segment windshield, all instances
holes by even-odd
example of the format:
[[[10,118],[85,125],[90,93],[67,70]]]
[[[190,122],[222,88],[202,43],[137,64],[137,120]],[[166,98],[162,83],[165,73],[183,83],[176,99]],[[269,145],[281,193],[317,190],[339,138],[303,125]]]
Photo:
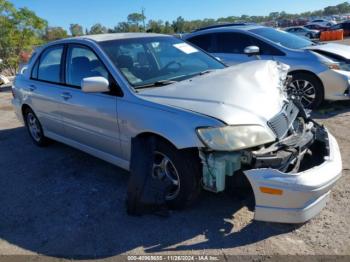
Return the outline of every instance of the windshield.
[[[176,81],[180,81],[212,70],[221,69],[225,67],[223,64],[205,53],[174,37],[147,37],[143,38],[136,38],[108,41],[99,43],[115,65],[135,89],[149,85],[170,84]]]
[[[309,46],[314,45],[314,43],[306,39],[287,32],[270,28],[257,28],[259,29],[254,29],[250,31],[271,41],[283,46],[287,48],[296,49],[301,49]]]

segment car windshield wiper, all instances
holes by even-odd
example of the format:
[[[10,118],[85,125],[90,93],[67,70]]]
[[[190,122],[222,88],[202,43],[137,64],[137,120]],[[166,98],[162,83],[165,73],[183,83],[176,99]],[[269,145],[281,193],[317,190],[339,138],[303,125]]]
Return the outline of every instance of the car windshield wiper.
[[[167,85],[172,84],[177,82],[179,81],[171,80],[160,80],[152,83],[141,85],[136,86],[133,88],[138,89],[149,88],[154,87],[158,87]]]
[[[198,75],[202,75],[207,74],[213,72],[213,70],[207,69],[209,70],[200,71],[202,72],[198,73]]]
[[[173,79],[178,79],[186,77],[186,79],[192,78],[193,77],[210,73],[214,71],[209,69],[207,70],[206,70],[189,75],[184,75],[178,76],[172,79],[164,80],[159,80],[155,82],[147,84],[142,85],[138,85],[133,88],[138,89],[142,89],[147,88],[158,87],[167,85],[172,84],[178,82],[178,81]]]
[[[206,70],[198,72],[188,75],[186,79],[190,79],[190,78],[203,75],[213,72],[214,70],[209,69],[207,70]]]

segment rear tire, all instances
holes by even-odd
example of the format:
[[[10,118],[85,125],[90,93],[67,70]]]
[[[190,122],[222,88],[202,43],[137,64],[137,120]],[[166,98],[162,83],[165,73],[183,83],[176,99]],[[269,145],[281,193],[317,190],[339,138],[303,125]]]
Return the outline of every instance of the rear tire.
[[[288,94],[293,96],[301,102],[305,108],[311,109],[315,109],[323,102],[324,98],[324,89],[321,81],[315,76],[311,74],[302,72],[303,73],[298,73],[292,74],[292,80],[290,84],[287,88]]]
[[[166,201],[168,206],[174,209],[183,209],[193,204],[199,197],[201,190],[201,186],[200,182],[201,176],[201,165],[198,153],[190,149],[179,150],[169,143],[161,139],[158,139],[154,155],[154,161],[161,161],[156,157],[160,156],[164,156],[170,161],[169,168],[172,171],[174,180],[178,180],[178,189],[175,184],[166,196]],[[153,168],[152,172],[152,176],[154,176],[155,171]]]
[[[29,108],[26,108],[24,112],[24,119],[27,130],[32,140],[37,146],[42,147],[48,145],[49,141],[49,139],[45,137],[41,124],[34,112]]]

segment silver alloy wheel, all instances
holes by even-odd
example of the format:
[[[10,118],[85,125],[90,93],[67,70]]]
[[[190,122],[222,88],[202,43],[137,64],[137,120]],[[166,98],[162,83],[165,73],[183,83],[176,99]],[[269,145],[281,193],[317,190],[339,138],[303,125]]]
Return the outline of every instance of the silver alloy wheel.
[[[165,198],[169,201],[175,199],[178,195],[180,191],[180,178],[178,174],[178,172],[171,160],[164,154],[158,151],[154,152],[154,159],[152,171],[152,177],[163,181],[164,179],[169,180],[167,181],[171,183],[171,186]]]
[[[39,123],[37,119],[34,115],[33,113],[29,112],[27,115],[27,124],[31,135],[33,139],[37,142],[39,142],[42,137],[42,134],[41,129]]]
[[[302,103],[304,107],[308,107],[315,101],[316,97],[316,90],[313,84],[306,80],[296,80],[292,81],[288,88],[288,94],[293,96],[298,99]]]

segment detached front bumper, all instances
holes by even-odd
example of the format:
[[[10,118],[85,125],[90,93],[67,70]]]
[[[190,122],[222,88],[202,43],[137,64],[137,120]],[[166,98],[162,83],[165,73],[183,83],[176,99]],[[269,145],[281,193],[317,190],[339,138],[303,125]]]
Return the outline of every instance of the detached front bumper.
[[[326,156],[323,163],[300,173],[284,173],[275,169],[267,168],[249,170],[244,172],[253,188],[256,203],[255,212],[255,220],[265,221],[287,223],[303,223],[315,216],[325,207],[331,189],[335,183],[341,176],[342,166],[341,157],[337,142],[333,136],[328,133],[329,141],[329,156]]]

